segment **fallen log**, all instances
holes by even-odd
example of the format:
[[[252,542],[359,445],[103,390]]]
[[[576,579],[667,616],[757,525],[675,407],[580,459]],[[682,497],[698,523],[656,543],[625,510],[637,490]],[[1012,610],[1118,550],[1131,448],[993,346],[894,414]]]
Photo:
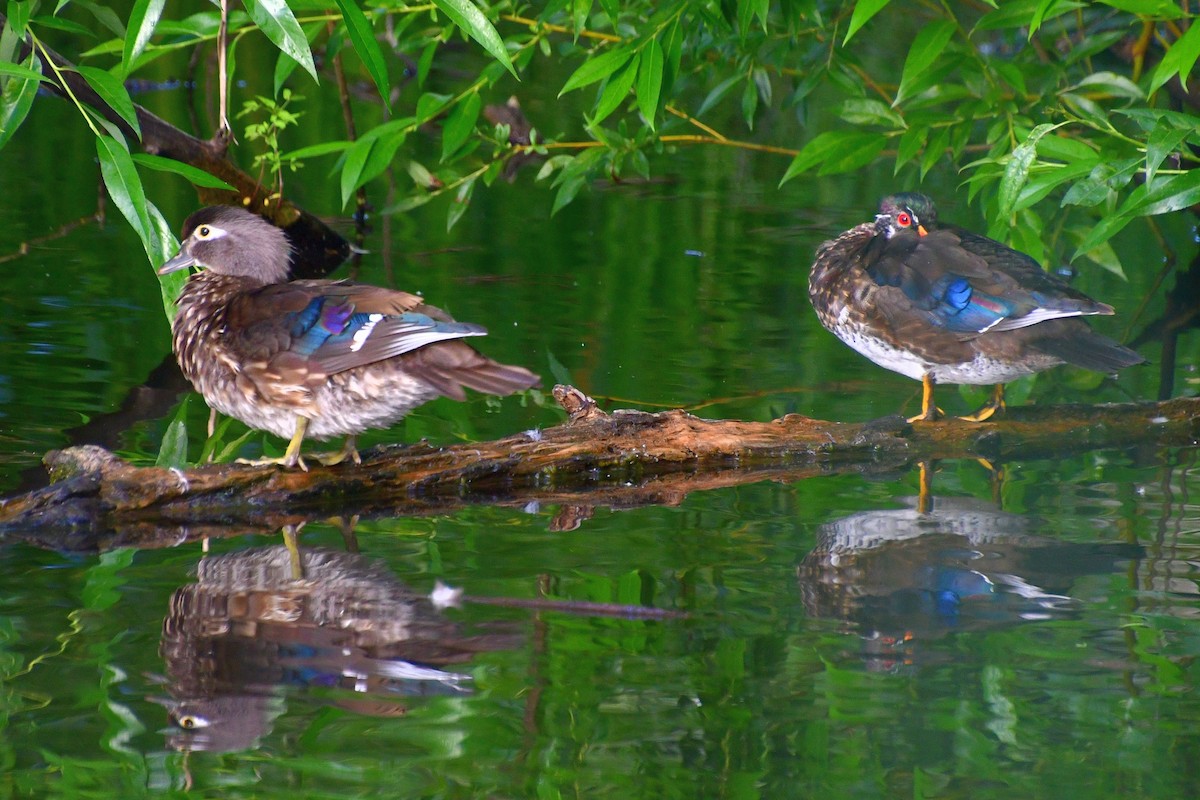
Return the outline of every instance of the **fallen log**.
[[[270,531],[329,516],[389,517],[443,512],[471,504],[560,504],[554,527],[572,528],[594,508],[679,503],[690,492],[767,480],[792,481],[843,472],[896,472],[922,461],[980,457],[1000,464],[1017,459],[1053,458],[1096,449],[1195,445],[1200,437],[1200,398],[1107,405],[1030,406],[1011,410],[997,419],[971,424],[955,419],[911,424],[897,416],[860,423],[828,422],[793,414],[768,422],[702,419],[680,410],[651,413],[623,410],[606,413],[578,389],[559,385],[553,395],[569,416],[565,424],[477,444],[385,446],[366,452],[362,464],[325,467],[313,461],[310,471],[232,464],[205,465],[184,471],[134,466],[95,446],[49,452],[44,460],[54,482],[46,488],[0,501],[0,537],[25,539],[58,549],[162,546],[200,537]]]

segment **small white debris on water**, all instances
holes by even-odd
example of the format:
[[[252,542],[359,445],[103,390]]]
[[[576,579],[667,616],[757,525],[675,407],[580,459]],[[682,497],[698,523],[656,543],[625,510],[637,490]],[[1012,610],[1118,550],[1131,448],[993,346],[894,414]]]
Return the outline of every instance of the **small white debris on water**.
[[[1168,418],[1164,416],[1157,416],[1153,417],[1149,420],[1151,424],[1164,424],[1168,422]]]
[[[440,610],[452,607],[458,607],[463,596],[463,589],[451,587],[439,581],[435,582],[435,587],[433,591],[430,595],[431,602],[436,609]]]

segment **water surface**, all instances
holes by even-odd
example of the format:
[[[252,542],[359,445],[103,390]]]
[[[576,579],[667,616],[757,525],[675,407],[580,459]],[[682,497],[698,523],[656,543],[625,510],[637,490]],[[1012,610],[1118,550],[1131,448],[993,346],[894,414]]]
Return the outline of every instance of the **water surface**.
[[[240,535],[167,549],[69,552],[34,545],[26,532],[10,532],[0,547],[0,750],[9,795],[428,797],[1179,797],[1194,794],[1200,742],[1195,659],[1200,650],[1200,518],[1194,449],[1142,449],[1002,465],[998,475],[971,461],[935,465],[933,510],[916,511],[917,473],[844,474],[690,494],[676,506],[611,509],[476,507],[427,517],[361,520],[349,541],[338,523],[313,518],[299,536],[310,580],[298,584],[280,560],[279,536]],[[706,416],[766,420],[788,412],[852,421],[915,411],[920,386],[862,360],[819,327],[806,300],[806,274],[817,243],[870,216],[879,196],[896,187],[889,166],[862,177],[776,183],[784,165],[768,156],[725,151],[688,153],[662,163],[661,181],[597,185],[552,219],[549,194],[527,175],[480,193],[458,227],[446,234],[443,206],[431,205],[390,223],[375,218],[357,278],[413,291],[492,332],[480,345],[490,356],[535,368],[548,386],[566,378],[610,407],[689,407]],[[0,265],[0,492],[11,494],[39,479],[42,454],[89,436],[134,459],[152,460],[180,397],[153,391],[170,346],[156,283],[131,233],[110,218]],[[30,132],[63,123],[69,111],[39,102],[33,123],[0,156],[0,253],[95,208],[90,140],[51,147]],[[563,421],[562,413],[531,398],[490,402],[476,396],[464,405],[439,400],[363,443],[481,440]],[[1076,285],[1120,310],[1097,325],[1117,338],[1142,331],[1164,307],[1154,283],[1162,260],[1132,238],[1117,240],[1129,281],[1083,264]],[[1107,380],[1061,369],[1016,389],[1029,402],[1095,402],[1156,397],[1155,366]],[[982,229],[952,174],[933,173],[923,188],[940,199],[943,217]],[[323,214],[338,214],[319,169],[295,183],[296,200]],[[153,199],[177,223],[196,205],[186,186],[151,182]],[[1189,394],[1200,343],[1183,337],[1175,393]],[[1196,253],[1187,219],[1165,222],[1182,264]],[[468,595],[459,608],[436,608],[428,598],[440,581]],[[640,606],[660,615],[599,614],[585,602]],[[193,396],[187,408],[194,439],[201,438],[205,411]],[[975,401],[946,388],[940,398],[951,411],[967,411]],[[564,602],[551,610],[495,604],[535,597]],[[110,423],[114,411],[144,402],[158,411]],[[13,179],[18,164],[38,180]]]

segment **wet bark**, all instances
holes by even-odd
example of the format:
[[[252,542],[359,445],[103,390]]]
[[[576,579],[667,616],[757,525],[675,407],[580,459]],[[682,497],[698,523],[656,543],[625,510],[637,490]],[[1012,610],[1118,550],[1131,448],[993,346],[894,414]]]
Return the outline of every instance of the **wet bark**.
[[[573,528],[595,508],[679,503],[690,492],[768,480],[791,482],[828,474],[896,472],[922,461],[957,458],[983,458],[999,464],[1016,459],[1056,458],[1087,450],[1194,445],[1200,437],[1200,399],[1094,406],[1033,406],[1009,410],[1001,419],[976,424],[954,419],[911,424],[896,416],[860,423],[839,423],[791,415],[768,422],[702,419],[683,412],[603,411],[574,387],[556,386],[553,394],[568,415],[567,423],[539,431],[528,431],[490,442],[437,447],[426,444],[381,447],[364,454],[363,464],[326,467],[313,462],[309,471],[233,464],[201,466],[184,472],[134,466],[95,446],[49,452],[44,461],[55,482],[46,488],[0,501],[0,536],[25,539],[62,549],[165,545],[196,537],[264,532],[332,516],[386,517],[440,512],[472,504],[499,504],[533,508],[549,503],[561,505],[554,528]]]

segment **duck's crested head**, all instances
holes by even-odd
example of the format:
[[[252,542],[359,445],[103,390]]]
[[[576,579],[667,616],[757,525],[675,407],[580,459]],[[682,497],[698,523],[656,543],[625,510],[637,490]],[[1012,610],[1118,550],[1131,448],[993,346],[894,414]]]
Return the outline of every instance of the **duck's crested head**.
[[[885,197],[880,203],[879,212],[876,216],[876,231],[888,238],[906,230],[912,230],[922,237],[936,226],[937,218],[936,206],[928,196],[918,193],[904,192]]]
[[[184,223],[179,253],[159,268],[159,275],[194,266],[200,266],[218,274],[251,278],[265,284],[287,281],[291,246],[282,230],[253,213],[235,206],[210,206],[199,210],[190,215]]]

